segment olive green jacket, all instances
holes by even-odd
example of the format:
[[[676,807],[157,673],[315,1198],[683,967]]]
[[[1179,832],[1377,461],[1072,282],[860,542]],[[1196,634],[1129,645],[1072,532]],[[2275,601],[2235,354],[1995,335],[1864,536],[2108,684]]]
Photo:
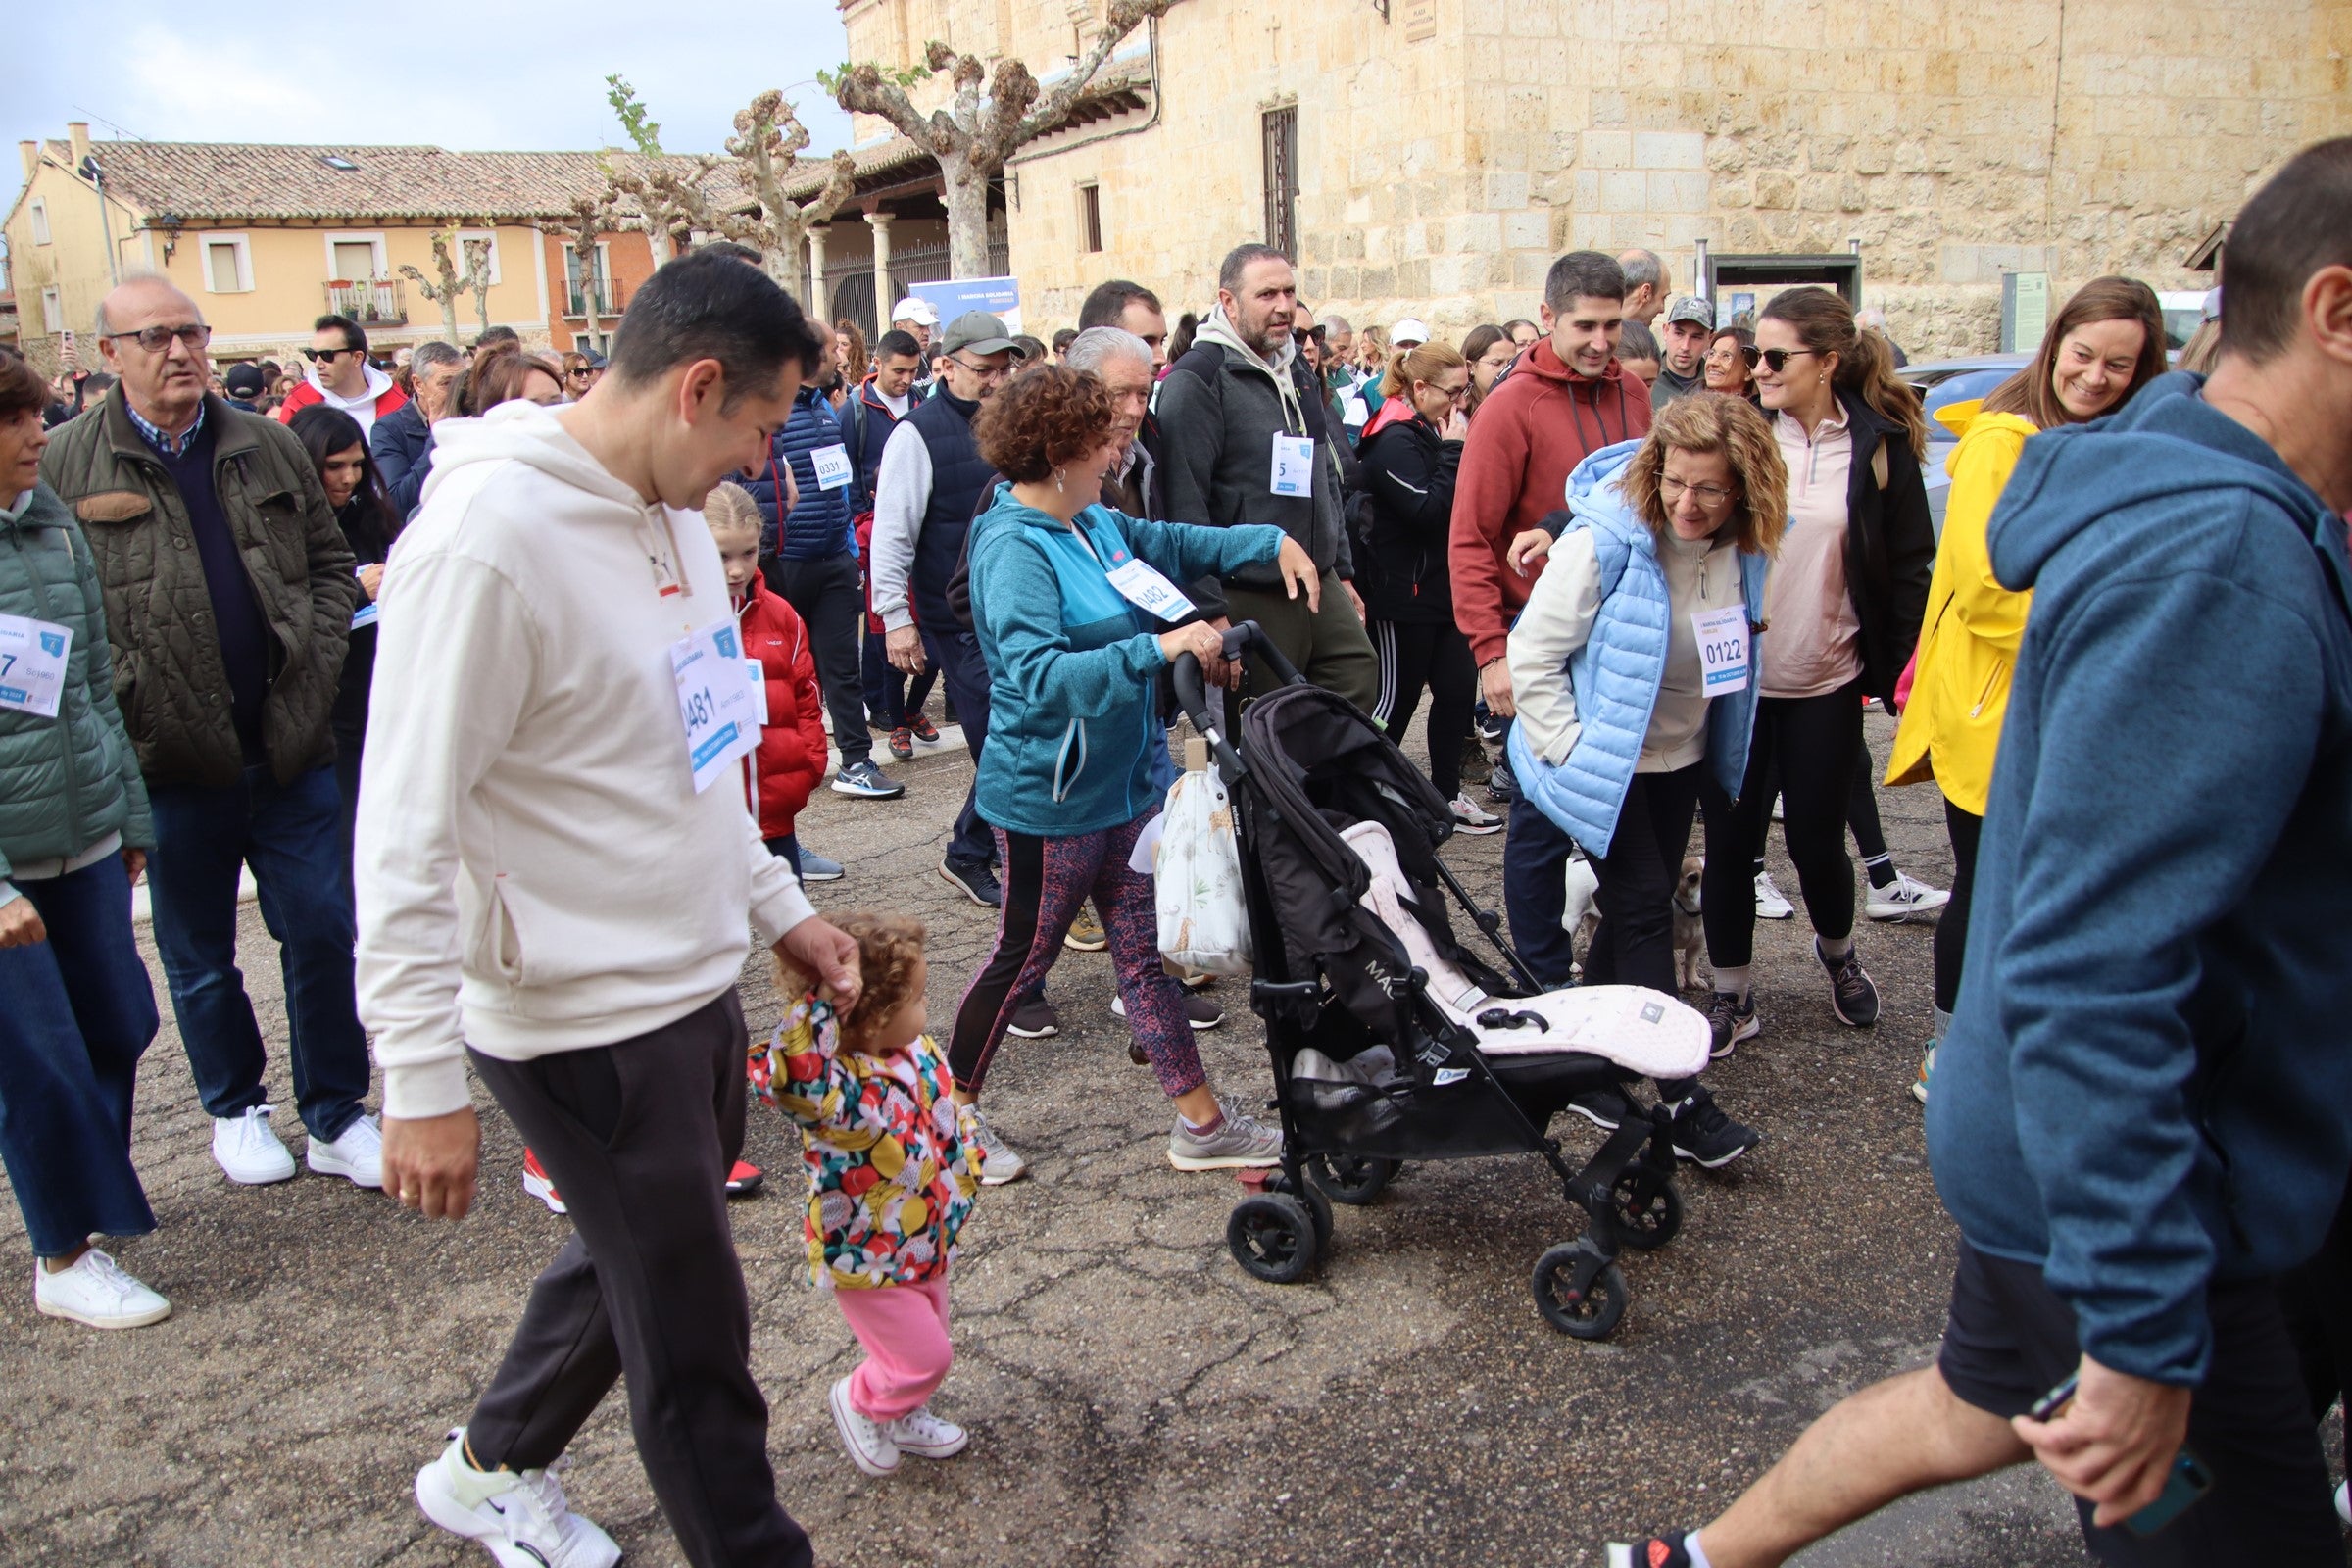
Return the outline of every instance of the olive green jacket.
[[[97,563],[114,653],[114,684],[123,719],[148,783],[222,788],[237,782],[244,761],[202,562],[184,505],[159,457],[132,424],[119,384],[101,405],[58,429],[41,461],[41,476],[78,518]],[[205,416],[215,434],[215,483],[273,645],[262,731],[269,763],[280,784],[334,760],[330,717],[359,594],[353,558],[307,454],[290,430],[207,394]]]

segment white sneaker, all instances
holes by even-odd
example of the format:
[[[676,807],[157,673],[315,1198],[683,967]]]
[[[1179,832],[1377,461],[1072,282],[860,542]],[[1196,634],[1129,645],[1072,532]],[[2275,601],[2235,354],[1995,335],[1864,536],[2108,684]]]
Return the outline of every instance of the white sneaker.
[[[382,1143],[379,1122],[374,1115],[362,1113],[333,1142],[324,1142],[313,1135],[308,1141],[307,1163],[314,1174],[344,1177],[361,1188],[381,1190],[382,1184]]]
[[[242,1185],[267,1185],[290,1179],[298,1173],[294,1158],[267,1122],[274,1108],[266,1104],[252,1108],[236,1117],[215,1118],[211,1153],[229,1180]]]
[[[1469,835],[1483,836],[1499,832],[1503,824],[1502,817],[1486,810],[1471,802],[1466,793],[1459,793],[1450,803],[1450,809],[1457,831]]]
[[[968,1445],[969,1435],[965,1429],[933,1413],[926,1405],[882,1427],[902,1453],[929,1459],[945,1459],[960,1452]]]
[[[172,1311],[168,1300],[118,1266],[109,1254],[92,1247],[68,1268],[53,1273],[36,1259],[35,1304],[39,1313],[81,1323],[97,1329],[125,1329],[149,1325],[165,1319]]]
[[[621,1550],[600,1527],[569,1510],[557,1471],[564,1461],[543,1470],[482,1472],[473,1468],[464,1457],[464,1428],[460,1428],[442,1454],[417,1472],[414,1494],[426,1517],[445,1530],[481,1544],[503,1568],[611,1568],[620,1560]]]
[[[1769,871],[1757,875],[1755,880],[1756,912],[1759,917],[1778,920],[1791,918],[1795,907],[1778,889]]]
[[[1900,921],[1940,907],[1949,902],[1949,891],[1933,888],[1916,880],[1906,873],[1898,873],[1894,882],[1883,889],[1871,886],[1866,896],[1864,911],[1870,919],[1885,921]]]
[[[856,1466],[866,1475],[879,1478],[889,1477],[900,1466],[900,1450],[889,1426],[875,1421],[856,1410],[849,1397],[850,1377],[845,1376],[830,1387],[828,1400],[843,1446]]]
[[[1026,1171],[1026,1161],[1006,1144],[975,1107],[972,1114],[972,1122],[977,1134],[975,1143],[982,1155],[978,1174],[983,1185],[1004,1185],[1019,1178]]]

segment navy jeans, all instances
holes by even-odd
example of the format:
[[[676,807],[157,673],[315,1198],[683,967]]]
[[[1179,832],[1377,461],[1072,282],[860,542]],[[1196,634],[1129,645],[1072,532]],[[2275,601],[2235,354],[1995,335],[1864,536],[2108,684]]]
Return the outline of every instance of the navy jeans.
[[[920,713],[937,680],[937,668],[928,665],[921,674],[909,677],[889,663],[886,651],[886,634],[869,629],[864,633],[862,648],[863,690],[870,722],[890,730],[904,726],[907,720]]]
[[[989,674],[975,633],[960,630],[943,635],[930,629],[935,622],[925,621],[919,630],[926,662],[939,670],[960,725],[976,771],[987,732],[990,708]],[[970,789],[957,818],[946,858],[963,864],[985,863],[996,858],[992,830],[977,817],[974,791]]]
[[[1565,907],[1565,868],[1574,841],[1521,794],[1509,807],[1503,861],[1504,898],[1511,943],[1525,963],[1546,990],[1573,985],[1573,938],[1560,926]]]
[[[44,943],[0,949],[0,1150],[35,1254],[60,1257],[83,1246],[92,1232],[117,1237],[146,1234],[157,1224],[128,1154],[136,1064],[160,1026],[153,991],[132,936],[129,882],[120,855],[63,876],[16,884],[47,927]]]
[[[154,932],[179,1029],[205,1110],[215,1118],[234,1117],[265,1102],[263,1037],[236,964],[237,883],[241,863],[254,871],[266,927],[279,945],[287,1009],[292,1074],[300,1118],[313,1136],[331,1142],[361,1114],[370,1075],[368,1045],[355,1008],[355,923],[341,837],[341,797],[332,765],[316,768],[280,787],[265,764],[247,767],[239,783],[221,790],[160,784],[149,789],[158,844],[149,862]]]

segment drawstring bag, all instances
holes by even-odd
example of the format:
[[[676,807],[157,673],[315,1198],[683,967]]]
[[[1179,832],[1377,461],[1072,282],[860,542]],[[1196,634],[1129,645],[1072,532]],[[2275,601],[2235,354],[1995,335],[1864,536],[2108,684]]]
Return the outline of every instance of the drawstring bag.
[[[1162,816],[1154,862],[1158,949],[1169,965],[1222,976],[1247,973],[1253,959],[1232,808],[1226,788],[1213,770],[1204,768],[1181,774],[1170,790]]]

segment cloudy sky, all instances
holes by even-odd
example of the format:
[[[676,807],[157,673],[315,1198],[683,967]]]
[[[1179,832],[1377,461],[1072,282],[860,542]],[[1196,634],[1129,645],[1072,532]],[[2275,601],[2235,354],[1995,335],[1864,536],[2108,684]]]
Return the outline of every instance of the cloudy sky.
[[[173,6],[84,0],[80,5],[27,4],[12,24],[4,117],[7,140],[64,135],[68,120],[91,121],[93,136],[200,141],[429,143],[456,149],[588,149],[618,142],[621,133],[605,98],[605,76],[620,73],[649,104],[668,151],[718,151],[735,111],[769,86],[796,102],[820,153],[847,142],[850,122],[814,83],[816,72],[842,63],[847,44],[834,0],[703,0],[668,14],[692,16],[690,25],[662,26],[661,7],[608,0],[523,5],[505,0],[461,0],[455,4]]]

